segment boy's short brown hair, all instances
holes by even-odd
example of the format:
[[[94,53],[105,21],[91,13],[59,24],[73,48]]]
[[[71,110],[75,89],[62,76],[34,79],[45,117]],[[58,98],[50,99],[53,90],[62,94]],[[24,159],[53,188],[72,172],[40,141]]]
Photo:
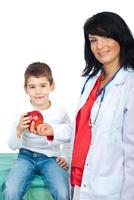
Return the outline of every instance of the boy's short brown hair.
[[[25,87],[27,85],[27,81],[29,77],[33,76],[37,78],[44,76],[47,78],[50,83],[50,86],[53,82],[53,79],[52,72],[49,66],[45,63],[37,62],[35,62],[31,64],[26,68],[24,75],[24,83]]]

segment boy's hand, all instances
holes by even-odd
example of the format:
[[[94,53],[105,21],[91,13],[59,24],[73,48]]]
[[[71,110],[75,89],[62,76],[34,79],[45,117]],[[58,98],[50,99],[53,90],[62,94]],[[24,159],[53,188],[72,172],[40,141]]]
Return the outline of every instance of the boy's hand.
[[[24,130],[28,130],[30,121],[29,116],[28,118],[27,113],[23,113],[20,118],[19,122],[16,128],[17,136],[19,139],[21,137],[22,133]]]
[[[57,159],[56,157],[56,161],[59,165],[60,166],[66,170],[68,170],[69,166],[65,159],[62,157],[58,157]]]

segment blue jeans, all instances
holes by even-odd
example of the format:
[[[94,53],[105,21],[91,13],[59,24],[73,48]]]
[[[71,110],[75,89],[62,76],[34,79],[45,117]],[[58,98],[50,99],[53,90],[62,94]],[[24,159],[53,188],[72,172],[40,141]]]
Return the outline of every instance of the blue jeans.
[[[69,179],[67,171],[65,170],[56,163],[56,158],[54,157],[47,157],[46,155],[34,152],[24,149],[20,149],[16,163],[13,166],[9,174],[5,183],[5,188],[3,194],[3,199],[6,200],[22,200],[24,195],[27,191],[31,182],[34,178],[36,174],[37,174],[41,175],[43,179],[47,184],[51,194],[54,200],[69,200]]]

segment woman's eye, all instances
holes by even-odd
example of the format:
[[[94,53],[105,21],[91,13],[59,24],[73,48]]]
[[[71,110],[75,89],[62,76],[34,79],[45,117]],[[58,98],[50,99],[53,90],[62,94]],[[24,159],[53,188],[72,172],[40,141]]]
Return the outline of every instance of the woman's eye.
[[[97,41],[95,39],[91,39],[90,41],[89,39],[90,43],[93,43]]]

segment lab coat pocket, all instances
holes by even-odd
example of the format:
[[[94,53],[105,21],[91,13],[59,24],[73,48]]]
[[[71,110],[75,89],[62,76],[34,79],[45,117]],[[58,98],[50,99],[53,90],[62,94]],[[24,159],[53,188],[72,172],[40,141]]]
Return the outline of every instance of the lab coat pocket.
[[[92,190],[93,188],[93,192],[96,196],[100,196],[101,198],[101,196],[105,197],[111,195],[119,194],[121,191],[122,185],[122,181],[123,183],[122,177],[118,176],[113,176],[111,177],[101,177],[94,181],[92,185],[93,186]]]
[[[106,139],[104,140],[108,142],[108,143],[112,143],[117,145],[118,144],[119,145],[122,141],[122,129],[121,131],[122,128],[118,126],[115,128],[115,127],[105,131],[102,133],[102,137]]]

